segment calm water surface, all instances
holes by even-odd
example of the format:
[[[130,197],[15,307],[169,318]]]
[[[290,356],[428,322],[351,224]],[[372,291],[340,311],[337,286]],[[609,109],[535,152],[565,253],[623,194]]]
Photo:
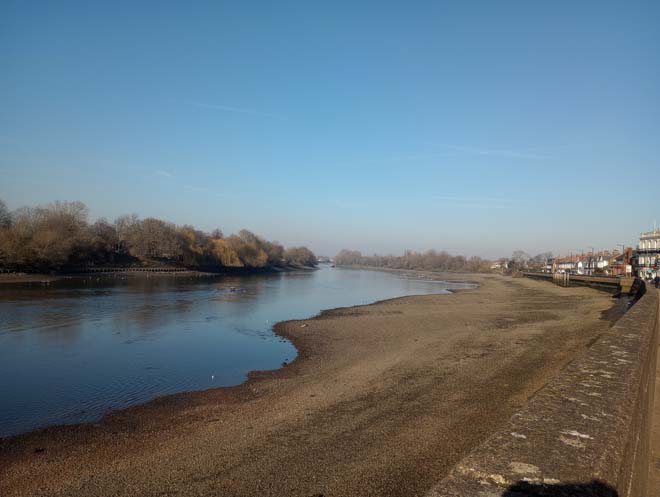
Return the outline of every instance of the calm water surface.
[[[48,425],[94,421],[111,410],[141,403],[160,395],[240,384],[251,369],[274,369],[295,358],[296,350],[289,342],[274,335],[271,326],[280,320],[310,317],[323,309],[367,303],[405,295],[435,293],[468,286],[463,284],[413,279],[386,272],[334,269],[326,266],[317,271],[221,278],[111,277],[59,282],[47,286],[37,285],[6,286],[0,289],[0,436],[8,436]]]

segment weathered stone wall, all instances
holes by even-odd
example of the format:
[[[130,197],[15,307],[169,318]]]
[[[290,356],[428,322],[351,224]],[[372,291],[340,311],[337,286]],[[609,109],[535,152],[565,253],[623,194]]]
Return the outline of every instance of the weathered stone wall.
[[[646,493],[650,449],[649,445],[659,327],[659,292],[650,288],[631,310],[560,374],[534,396],[523,410],[512,417],[504,429],[493,435],[466,457],[429,493],[429,497],[482,497],[536,495],[588,495],[630,497],[644,497]]]

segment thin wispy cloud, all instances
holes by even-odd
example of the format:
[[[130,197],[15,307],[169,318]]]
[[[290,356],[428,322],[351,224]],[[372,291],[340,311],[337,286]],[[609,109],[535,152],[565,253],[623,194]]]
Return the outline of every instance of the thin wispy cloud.
[[[210,190],[206,187],[202,187],[190,185],[184,185],[184,189],[196,192],[207,192]]]
[[[382,158],[378,160],[372,161],[369,163],[395,162],[409,161],[432,158],[450,157],[460,155],[456,152],[442,152],[440,153],[435,153],[415,154]]]
[[[432,197],[438,200],[455,201],[464,201],[468,202],[477,201],[484,201],[504,203],[511,203],[515,202],[512,198],[500,197],[468,196],[459,196],[439,195]]]
[[[486,203],[466,202],[449,202],[442,205],[450,207],[467,208],[490,209],[507,209],[513,207],[509,205],[495,204]]]
[[[152,181],[159,179],[172,179],[176,176],[168,171],[160,169],[148,169],[143,167],[142,171],[136,172],[136,176],[145,180]],[[112,164],[109,161],[108,164]]]
[[[405,155],[381,158],[368,163],[375,164],[389,162],[403,162],[428,159],[451,157],[459,157],[463,155],[497,156],[504,157],[522,159],[532,159],[536,160],[548,157],[537,152],[544,149],[512,150],[488,149],[446,144],[433,144],[436,146],[448,150],[444,152],[434,152]]]
[[[435,200],[439,201],[445,206],[468,208],[493,209],[505,209],[514,207],[516,205],[516,201],[512,199],[503,197],[464,196],[438,195],[431,197]]]
[[[200,102],[190,101],[189,104],[196,107],[212,110],[216,110],[235,113],[246,114],[277,119],[286,119],[286,116],[279,114],[264,112],[252,109],[236,107],[232,106],[209,104]]]
[[[183,189],[192,192],[201,193],[205,193],[213,196],[219,198],[233,198],[238,196],[238,193],[227,193],[214,191],[210,188],[202,186],[198,186],[187,184],[183,186]]]
[[[356,209],[365,208],[371,204],[365,201],[360,201],[346,200],[334,199],[336,200],[331,200],[331,204],[338,208],[345,209]]]
[[[544,159],[548,157],[528,150],[511,150],[489,149],[462,146],[446,144],[435,144],[439,147],[464,153],[474,155],[497,156],[528,159]]]

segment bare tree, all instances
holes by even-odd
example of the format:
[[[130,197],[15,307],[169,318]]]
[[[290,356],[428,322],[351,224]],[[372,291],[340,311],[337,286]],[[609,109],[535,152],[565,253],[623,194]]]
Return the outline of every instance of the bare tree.
[[[220,266],[229,267],[243,267],[243,264],[238,255],[232,248],[227,240],[219,238],[214,238],[210,240],[210,253],[214,260],[218,262]]]
[[[311,250],[306,247],[293,247],[284,251],[284,258],[288,264],[310,267],[316,266],[317,262],[316,258],[314,254]]]
[[[0,198],[0,228],[7,228],[11,226],[11,216],[9,211],[4,201]]]
[[[268,256],[266,252],[262,247],[257,236],[247,230],[241,230],[238,235],[232,235],[227,240],[231,248],[238,256],[244,266],[255,268],[261,268],[267,265],[268,261]]]
[[[133,226],[129,233],[129,250],[131,254],[141,258],[152,259],[175,259],[180,258],[182,254],[181,249],[174,224],[170,223],[154,218],[146,218]]]
[[[93,234],[93,240],[91,246],[92,253],[89,257],[96,262],[112,262],[118,254],[119,240],[115,225],[111,224],[104,218],[100,218],[92,225],[91,230]]]
[[[4,202],[0,201],[0,266],[14,270],[46,270],[59,269],[66,265],[80,265],[139,261],[143,263],[164,263],[196,267],[204,266],[260,268],[284,264],[287,256],[292,263],[310,265],[315,264],[315,255],[305,247],[294,248],[287,252],[280,243],[268,241],[247,230],[242,230],[236,235],[225,238],[219,228],[208,234],[189,225],[180,226],[155,218],[140,220],[136,214],[121,216],[111,223],[102,218],[89,225],[87,208],[82,202],[56,202],[46,206],[32,207],[23,207],[9,213]]]
[[[533,262],[539,264],[543,264],[547,263],[547,261],[553,258],[553,256],[552,252],[545,252],[535,255],[532,259]]]
[[[513,252],[512,257],[512,261],[518,266],[523,266],[532,258],[527,253],[521,250],[517,250]]]
[[[139,217],[135,214],[128,215],[123,215],[117,218],[114,222],[118,242],[117,247],[117,251],[128,253],[129,251],[130,240],[133,233],[139,224]]]
[[[336,265],[354,266],[358,265],[399,269],[438,270],[477,271],[487,271],[490,267],[490,262],[478,257],[467,259],[462,255],[452,256],[445,251],[439,252],[432,250],[421,252],[406,250],[402,256],[382,255],[364,256],[360,252],[343,249],[334,258]]]

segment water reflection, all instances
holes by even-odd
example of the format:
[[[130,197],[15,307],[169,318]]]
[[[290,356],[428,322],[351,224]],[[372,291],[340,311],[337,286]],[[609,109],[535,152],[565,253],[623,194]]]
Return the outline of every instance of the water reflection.
[[[333,269],[327,267],[319,271],[238,277],[209,278],[155,277],[104,277],[52,283],[47,286],[25,285],[0,288],[0,437],[47,425],[95,420],[110,410],[145,401],[159,395],[242,383],[250,369],[274,369],[295,357],[296,352],[290,343],[273,335],[271,327],[277,321],[314,315],[323,309],[364,303],[410,294],[436,293],[461,285],[402,278],[390,273]]]

